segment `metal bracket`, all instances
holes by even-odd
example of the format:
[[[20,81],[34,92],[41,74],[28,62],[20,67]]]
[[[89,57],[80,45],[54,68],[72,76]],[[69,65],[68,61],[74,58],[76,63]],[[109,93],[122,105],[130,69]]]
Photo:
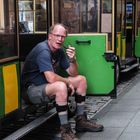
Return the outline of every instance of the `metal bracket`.
[[[117,56],[113,53],[104,53],[103,57],[104,57],[107,62],[113,62],[117,61]]]

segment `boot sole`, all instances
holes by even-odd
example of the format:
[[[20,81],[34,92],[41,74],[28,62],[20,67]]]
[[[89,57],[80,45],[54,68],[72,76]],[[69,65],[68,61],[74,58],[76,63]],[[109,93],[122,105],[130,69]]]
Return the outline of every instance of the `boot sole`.
[[[104,128],[102,127],[100,128],[91,128],[93,129],[87,128],[80,128],[76,129],[76,132],[99,132],[103,131]]]

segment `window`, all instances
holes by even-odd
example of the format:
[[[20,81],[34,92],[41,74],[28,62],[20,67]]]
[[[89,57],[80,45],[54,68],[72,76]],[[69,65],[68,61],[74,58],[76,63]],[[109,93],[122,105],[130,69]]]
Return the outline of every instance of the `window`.
[[[17,39],[16,28],[15,9],[16,9],[15,6],[15,0],[1,0],[0,3],[0,63],[2,60],[2,62],[6,60],[8,58],[12,59],[13,58],[18,57],[18,52],[17,41],[16,43]]]
[[[18,2],[19,8],[19,20],[20,32],[23,33],[37,33],[46,32],[47,24],[47,14],[46,10],[47,12],[46,5],[46,0],[19,0],[19,4]]]
[[[88,32],[98,32],[99,30],[99,0],[70,0],[72,1],[66,0],[54,0],[54,6],[53,4],[54,9],[53,13],[54,13],[54,23],[61,22],[67,26],[68,26],[69,30],[69,33],[73,33]]]

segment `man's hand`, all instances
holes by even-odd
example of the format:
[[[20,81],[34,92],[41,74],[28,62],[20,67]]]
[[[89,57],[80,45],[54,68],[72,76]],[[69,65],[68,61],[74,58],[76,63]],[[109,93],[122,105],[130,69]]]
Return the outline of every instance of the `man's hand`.
[[[75,48],[69,45],[70,46],[66,49],[66,53],[69,58],[70,62],[74,62],[76,60],[76,56],[74,55],[76,55],[75,50]]]
[[[75,93],[75,90],[72,84],[69,84],[68,87],[68,95],[71,96]]]
[[[74,87],[70,81],[68,77],[67,80],[67,85],[68,95],[71,96],[75,93],[75,91]]]

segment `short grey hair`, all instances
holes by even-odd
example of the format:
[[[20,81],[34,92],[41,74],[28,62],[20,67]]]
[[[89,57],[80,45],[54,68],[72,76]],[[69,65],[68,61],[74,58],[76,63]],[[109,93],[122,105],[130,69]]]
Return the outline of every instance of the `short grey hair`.
[[[61,26],[64,28],[65,28],[66,32],[66,36],[68,33],[67,27],[63,24],[61,23],[57,23],[53,25],[49,28],[49,33],[51,34],[55,27],[56,26],[60,25]]]

